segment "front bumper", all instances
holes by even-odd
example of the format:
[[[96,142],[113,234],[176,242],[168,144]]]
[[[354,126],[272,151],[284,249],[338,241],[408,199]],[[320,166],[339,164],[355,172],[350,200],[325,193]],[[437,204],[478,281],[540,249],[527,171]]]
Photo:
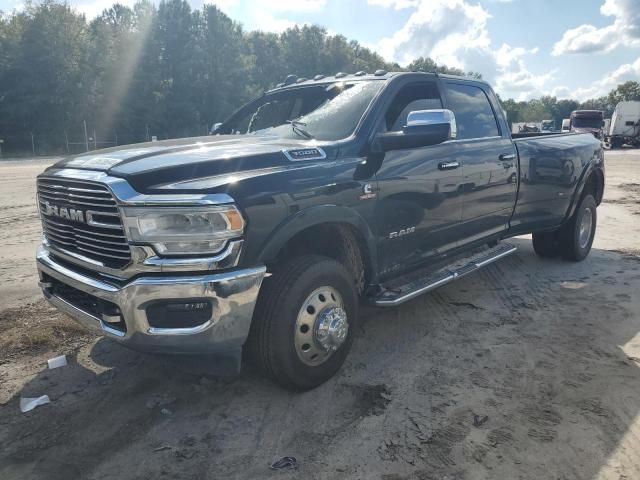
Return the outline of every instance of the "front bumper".
[[[137,350],[155,353],[200,354],[237,354],[247,338],[259,290],[266,271],[265,266],[219,273],[180,275],[142,276],[122,284],[114,283],[79,272],[64,265],[51,256],[46,248],[42,247],[37,252],[37,264],[43,293],[47,300],[87,328],[108,337]],[[149,325],[146,308],[158,301],[189,299],[212,304],[211,317],[197,326],[185,328],[155,328]],[[83,302],[78,302],[57,293],[60,286],[78,293],[89,299],[93,298],[117,307],[122,326],[114,328],[111,318],[99,315],[87,308]]]

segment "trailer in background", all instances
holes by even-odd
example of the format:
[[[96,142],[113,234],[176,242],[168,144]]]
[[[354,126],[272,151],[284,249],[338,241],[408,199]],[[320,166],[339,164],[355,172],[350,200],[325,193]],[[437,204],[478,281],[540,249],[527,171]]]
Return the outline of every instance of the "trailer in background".
[[[607,142],[612,149],[621,147],[626,144],[636,147],[640,147],[640,101],[628,101],[618,103],[613,114],[610,127],[607,133]]]

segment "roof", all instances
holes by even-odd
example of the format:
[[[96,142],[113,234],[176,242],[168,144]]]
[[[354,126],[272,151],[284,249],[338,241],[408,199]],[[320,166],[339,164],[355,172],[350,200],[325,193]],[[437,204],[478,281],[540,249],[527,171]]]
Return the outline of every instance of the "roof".
[[[302,77],[299,78],[294,75],[287,76],[285,82],[280,84],[270,91],[271,92],[294,87],[323,84],[333,83],[337,81],[351,81],[374,80],[388,80],[394,77],[409,75],[422,74],[431,76],[436,75],[442,78],[470,81],[486,84],[488,82],[467,77],[443,74],[435,74],[431,72],[389,72],[382,70],[378,70],[374,73],[358,72],[351,74],[340,72],[332,76],[318,75],[309,79]]]
[[[580,115],[578,116],[587,115],[604,115],[604,112],[600,110],[576,110],[572,112],[571,111],[571,115]]]

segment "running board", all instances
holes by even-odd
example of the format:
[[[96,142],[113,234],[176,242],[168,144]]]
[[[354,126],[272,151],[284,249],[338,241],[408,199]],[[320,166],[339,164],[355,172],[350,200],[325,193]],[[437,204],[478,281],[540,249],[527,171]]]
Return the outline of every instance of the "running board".
[[[461,259],[434,272],[427,273],[414,279],[403,285],[395,286],[388,286],[382,285],[381,293],[372,299],[375,306],[384,307],[393,307],[411,300],[424,293],[428,292],[462,277],[515,252],[517,248],[510,244],[502,244],[466,258]]]

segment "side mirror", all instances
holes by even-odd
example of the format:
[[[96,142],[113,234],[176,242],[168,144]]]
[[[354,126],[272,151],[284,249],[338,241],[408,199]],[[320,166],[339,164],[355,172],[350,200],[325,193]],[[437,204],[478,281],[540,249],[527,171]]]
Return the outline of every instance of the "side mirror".
[[[602,127],[606,126],[605,125],[605,121],[603,120],[601,124]]]
[[[214,123],[212,128],[210,134],[216,134],[218,129],[222,126],[222,122],[216,122],[218,123]]]
[[[407,117],[407,125],[399,132],[387,132],[378,134],[375,139],[374,146],[376,149],[384,152],[403,149],[424,147],[439,144],[452,139],[456,138],[457,130],[455,117],[452,111],[445,109],[435,109],[433,110],[420,110],[410,112]]]

